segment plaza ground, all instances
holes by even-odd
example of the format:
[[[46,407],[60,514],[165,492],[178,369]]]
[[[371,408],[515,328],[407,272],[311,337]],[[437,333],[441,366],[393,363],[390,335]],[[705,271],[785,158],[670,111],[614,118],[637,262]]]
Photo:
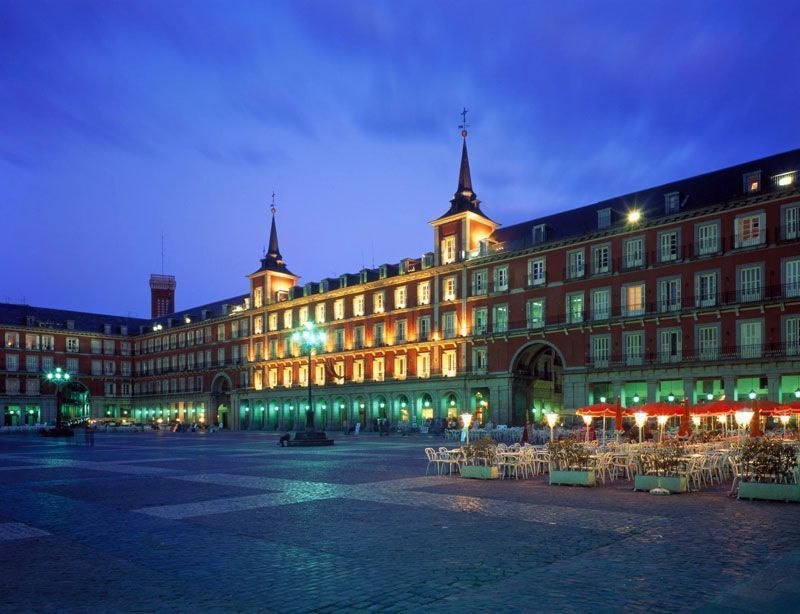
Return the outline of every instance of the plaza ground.
[[[739,501],[726,497],[727,485],[699,493],[662,497],[632,492],[627,481],[589,489],[549,486],[543,477],[522,481],[482,481],[425,475],[424,446],[445,444],[434,437],[338,437],[334,447],[313,449],[278,448],[276,435],[260,433],[98,433],[94,448],[70,446],[32,436],[2,436],[0,444],[0,610],[134,611],[329,611],[346,608],[410,611],[433,608],[439,611],[618,611],[800,611],[800,505]]]

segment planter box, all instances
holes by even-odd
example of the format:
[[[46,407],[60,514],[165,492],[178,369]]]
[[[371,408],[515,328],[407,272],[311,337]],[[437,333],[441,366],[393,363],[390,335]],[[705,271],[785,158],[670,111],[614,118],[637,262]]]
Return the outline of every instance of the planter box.
[[[634,490],[639,490],[648,491],[658,487],[668,490],[671,493],[684,493],[688,491],[686,477],[661,476],[645,475],[640,474],[635,476],[634,486]]]
[[[779,484],[748,482],[741,482],[739,486],[738,499],[758,499],[782,501],[800,501],[800,484]]]
[[[596,479],[595,470],[582,471],[576,470],[555,470],[550,472],[549,484],[554,484],[569,485],[596,486]]]
[[[477,466],[465,465],[460,468],[461,477],[464,478],[489,479],[499,479],[499,474],[498,467],[494,466]]]

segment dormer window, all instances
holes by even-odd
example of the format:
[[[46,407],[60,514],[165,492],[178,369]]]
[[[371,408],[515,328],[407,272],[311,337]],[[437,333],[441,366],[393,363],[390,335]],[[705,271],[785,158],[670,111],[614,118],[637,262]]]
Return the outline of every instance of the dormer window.
[[[547,237],[546,226],[543,224],[533,225],[532,235],[532,239],[534,244],[544,243]]]
[[[363,283],[367,283],[368,279],[368,271],[365,269],[360,272],[360,283],[365,284]]]
[[[773,176],[772,180],[775,187],[780,188],[789,188],[795,185],[797,181],[797,171],[792,171]]]
[[[329,284],[328,280],[322,280],[324,281],[320,282],[319,288],[319,292],[321,293],[326,292],[329,290]]]
[[[347,287],[347,277],[346,275],[342,275],[340,278],[340,287],[343,288]]]
[[[664,195],[665,203],[665,214],[669,214],[678,213],[680,209],[680,192],[671,192]]]
[[[611,224],[611,208],[605,208],[597,210],[597,225],[599,229],[608,228]]]
[[[387,277],[388,273],[388,269],[387,265],[381,265],[379,271],[379,277],[380,279],[384,279]]]
[[[757,193],[761,191],[761,170],[744,174],[743,179],[743,190],[745,194]]]

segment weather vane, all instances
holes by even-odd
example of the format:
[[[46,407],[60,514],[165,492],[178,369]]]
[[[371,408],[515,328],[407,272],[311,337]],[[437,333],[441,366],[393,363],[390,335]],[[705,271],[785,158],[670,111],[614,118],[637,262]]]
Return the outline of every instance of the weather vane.
[[[272,198],[271,211],[273,215],[276,213],[276,205],[275,200],[276,194],[273,190],[272,194]]]
[[[468,133],[467,128],[469,125],[466,120],[466,117],[469,111],[465,106],[460,113],[462,117],[462,124],[459,125],[461,132],[462,137],[466,137]]]

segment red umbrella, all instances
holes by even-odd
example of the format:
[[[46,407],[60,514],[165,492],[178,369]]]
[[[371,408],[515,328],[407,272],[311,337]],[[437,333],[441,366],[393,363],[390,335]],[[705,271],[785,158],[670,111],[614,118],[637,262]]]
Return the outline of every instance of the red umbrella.
[[[683,411],[681,406],[673,403],[661,402],[654,402],[635,407],[637,412],[640,411],[646,412],[648,416],[675,416],[680,415]]]
[[[616,413],[616,406],[606,403],[597,403],[580,408],[576,412],[577,415],[586,416],[590,416],[594,418],[599,417],[614,417]]]
[[[621,402],[621,397],[618,396],[616,401],[614,419],[615,417],[615,430],[619,433],[623,432],[623,412]]]
[[[729,415],[733,414],[737,411],[750,408],[753,403],[746,403],[742,401],[722,400],[717,400],[693,405],[690,412],[699,415]]]
[[[679,436],[684,437],[690,436],[692,434],[692,430],[690,426],[690,421],[689,404],[688,399],[685,399],[683,406],[683,411],[681,415],[681,422],[679,432]]]

